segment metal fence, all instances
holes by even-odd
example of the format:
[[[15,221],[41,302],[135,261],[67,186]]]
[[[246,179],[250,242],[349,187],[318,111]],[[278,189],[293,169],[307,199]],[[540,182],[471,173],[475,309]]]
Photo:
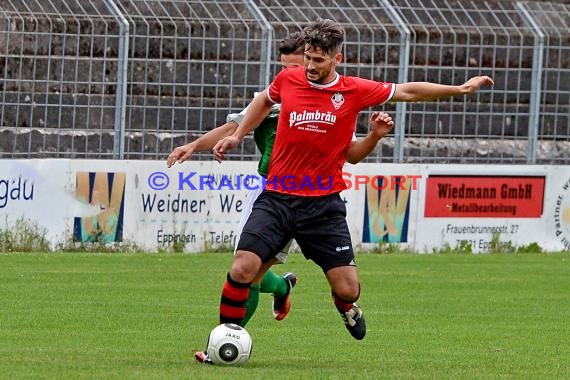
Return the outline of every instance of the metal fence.
[[[433,163],[510,163],[565,164],[570,163],[570,6],[567,2],[535,2],[443,0],[244,0],[206,1],[179,0],[0,0],[0,69],[4,76],[0,84],[0,158],[62,157],[93,158],[164,159],[172,149],[224,122],[227,113],[241,110],[258,90],[266,86],[278,69],[277,42],[291,31],[299,30],[318,17],[335,19],[346,29],[342,73],[388,82],[423,81],[459,84],[474,75],[489,74],[496,83],[474,95],[433,102],[390,104],[382,108],[394,114],[397,125],[393,134],[385,138],[368,161]],[[231,158],[249,160],[258,157],[252,140],[248,139]],[[366,134],[368,113],[363,111],[357,127],[358,136]],[[211,160],[210,152],[196,157]]]

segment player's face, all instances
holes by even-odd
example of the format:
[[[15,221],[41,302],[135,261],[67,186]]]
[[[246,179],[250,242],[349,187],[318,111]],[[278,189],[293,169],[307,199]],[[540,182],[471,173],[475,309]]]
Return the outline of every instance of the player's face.
[[[307,80],[313,83],[324,84],[332,81],[335,77],[335,71],[336,65],[342,60],[342,54],[338,53],[334,55],[326,54],[319,48],[315,48],[307,44],[304,54],[304,63]]]
[[[281,63],[282,69],[284,69],[290,67],[294,67],[303,66],[304,62],[303,54],[298,54],[293,53],[295,54],[282,54],[281,57]]]

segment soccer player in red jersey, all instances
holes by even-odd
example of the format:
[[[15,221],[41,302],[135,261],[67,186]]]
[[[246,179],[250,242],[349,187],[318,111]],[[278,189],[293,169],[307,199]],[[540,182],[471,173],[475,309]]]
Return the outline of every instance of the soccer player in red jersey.
[[[244,328],[256,310],[259,300],[259,293],[272,293],[274,298],[273,305],[273,314],[276,320],[283,320],[287,315],[290,308],[290,293],[297,281],[296,275],[288,271],[281,277],[269,270],[261,278],[253,282],[250,288],[247,304],[247,312],[245,318],[241,320],[240,325]],[[247,108],[238,113],[232,113],[228,115],[226,123],[209,131],[190,143],[176,147],[167,158],[167,164],[170,168],[176,163],[182,163],[190,159],[195,152],[210,151],[221,138],[231,135],[237,128]],[[354,136],[347,154],[347,161],[354,164],[364,158],[377,144],[378,140],[391,131],[393,122],[388,114],[381,112],[374,112],[370,119],[370,132],[366,137],[358,139]],[[254,138],[257,147],[261,154],[258,166],[258,180],[267,176],[271,153],[274,142],[280,105],[275,103],[270,113],[254,131]],[[299,32],[294,32],[280,41],[278,50],[280,55],[282,69],[290,67],[303,66],[304,44],[303,34]],[[253,203],[263,188],[256,188],[254,183],[253,189],[249,190],[240,217],[240,226],[237,231],[238,242],[242,226],[247,220]],[[286,244],[275,257],[274,263],[285,263],[288,255],[290,244]]]
[[[273,293],[272,312],[276,320],[282,320],[288,315],[291,304],[291,291],[298,281],[294,273],[288,272],[280,276],[269,270],[252,281],[249,290],[245,317],[239,321],[240,326],[245,327],[257,309],[260,293]],[[190,159],[194,153],[212,149],[221,138],[231,135],[237,128],[248,108],[238,113],[233,113],[228,115],[226,123],[209,131],[192,142],[175,148],[167,158],[167,166],[172,167],[176,162],[181,163]],[[370,132],[366,137],[358,139],[354,136],[346,156],[347,161],[354,164],[360,161],[374,149],[380,139],[392,130],[393,122],[390,116],[383,112],[373,112],[370,118]],[[280,104],[274,104],[270,113],[254,131],[254,138],[257,147],[261,154],[258,166],[259,183],[262,177],[266,179],[276,132],[278,115],[280,110]],[[304,35],[300,32],[294,32],[279,42],[279,50],[282,69],[297,66],[303,66],[304,60]],[[240,217],[240,225],[237,231],[238,243],[242,227],[246,222],[254,202],[263,189],[254,185],[252,189],[248,191]],[[271,264],[285,263],[291,243],[287,243],[275,256]],[[206,353],[202,351],[197,351],[194,357],[199,361],[205,363],[211,363]]]
[[[347,212],[339,194],[346,186],[342,176],[342,170],[355,128],[358,113],[369,107],[390,102],[424,101],[474,93],[482,86],[494,84],[488,76],[473,77],[461,85],[445,85],[427,82],[386,83],[337,74],[336,67],[342,60],[343,28],[331,20],[319,19],[304,29],[305,39],[304,67],[286,69],[278,74],[268,88],[253,100],[239,126],[233,134],[219,141],[213,149],[218,162],[223,160],[226,152],[237,147],[241,140],[265,118],[275,103],[281,104],[276,136],[265,189],[255,202],[252,212],[242,232],[238,247],[222,291],[220,306],[220,323],[235,323],[245,316],[249,285],[254,279],[269,268],[272,256],[292,238],[296,240],[305,258],[314,261],[322,270],[330,284],[333,301],[351,335],[356,339],[364,339],[366,328],[363,312],[357,304],[361,289],[351,240],[345,216]]]

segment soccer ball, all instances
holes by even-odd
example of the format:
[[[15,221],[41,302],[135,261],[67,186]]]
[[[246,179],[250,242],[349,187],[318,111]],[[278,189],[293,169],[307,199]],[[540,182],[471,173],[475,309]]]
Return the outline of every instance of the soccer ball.
[[[242,364],[248,361],[251,355],[252,347],[252,339],[248,332],[242,327],[236,324],[227,323],[214,327],[209,336],[207,346],[207,354],[214,364],[235,365]]]

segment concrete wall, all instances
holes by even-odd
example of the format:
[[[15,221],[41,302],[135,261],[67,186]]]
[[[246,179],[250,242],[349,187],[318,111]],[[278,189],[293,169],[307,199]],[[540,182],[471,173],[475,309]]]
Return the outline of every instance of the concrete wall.
[[[5,78],[0,84],[3,105],[0,111],[0,150],[5,156],[28,149],[37,156],[51,156],[54,152],[62,156],[89,157],[93,152],[105,156],[112,153],[118,67],[118,23],[110,17],[95,19],[72,15],[57,17],[36,14],[0,18],[0,70]],[[126,120],[127,124],[126,142],[128,157],[133,158],[167,154],[173,147],[185,142],[188,135],[196,135],[224,122],[227,111],[240,109],[258,88],[262,71],[262,30],[253,22],[242,22],[232,25],[206,19],[199,20],[175,18],[146,19],[133,17],[131,21]],[[499,30],[484,36],[475,29],[456,30],[452,32],[412,25],[413,45],[410,64],[409,80],[424,80],[443,83],[456,83],[481,71],[488,71],[497,83],[497,91],[463,103],[436,102],[408,106],[407,132],[410,138],[471,138],[498,140],[526,138],[528,131],[528,117],[533,59],[533,37],[530,33]],[[383,47],[368,23],[360,29],[347,28],[347,41],[358,41],[358,47],[346,51],[343,72],[379,80],[397,81],[400,33],[394,25],[385,25],[380,34],[391,43]],[[554,71],[560,66],[560,75],[545,75],[545,88],[560,88],[560,91],[544,91],[541,134],[553,137],[568,128],[570,109],[568,93],[570,59],[567,50],[556,50],[556,44],[565,44],[563,35],[559,41],[548,39],[554,51],[546,55],[544,65]],[[362,116],[357,132],[366,133],[366,116]],[[248,144],[244,151],[245,156],[255,155],[254,145]],[[413,156],[417,152],[410,148],[408,153]],[[521,73],[514,82],[514,72]]]

